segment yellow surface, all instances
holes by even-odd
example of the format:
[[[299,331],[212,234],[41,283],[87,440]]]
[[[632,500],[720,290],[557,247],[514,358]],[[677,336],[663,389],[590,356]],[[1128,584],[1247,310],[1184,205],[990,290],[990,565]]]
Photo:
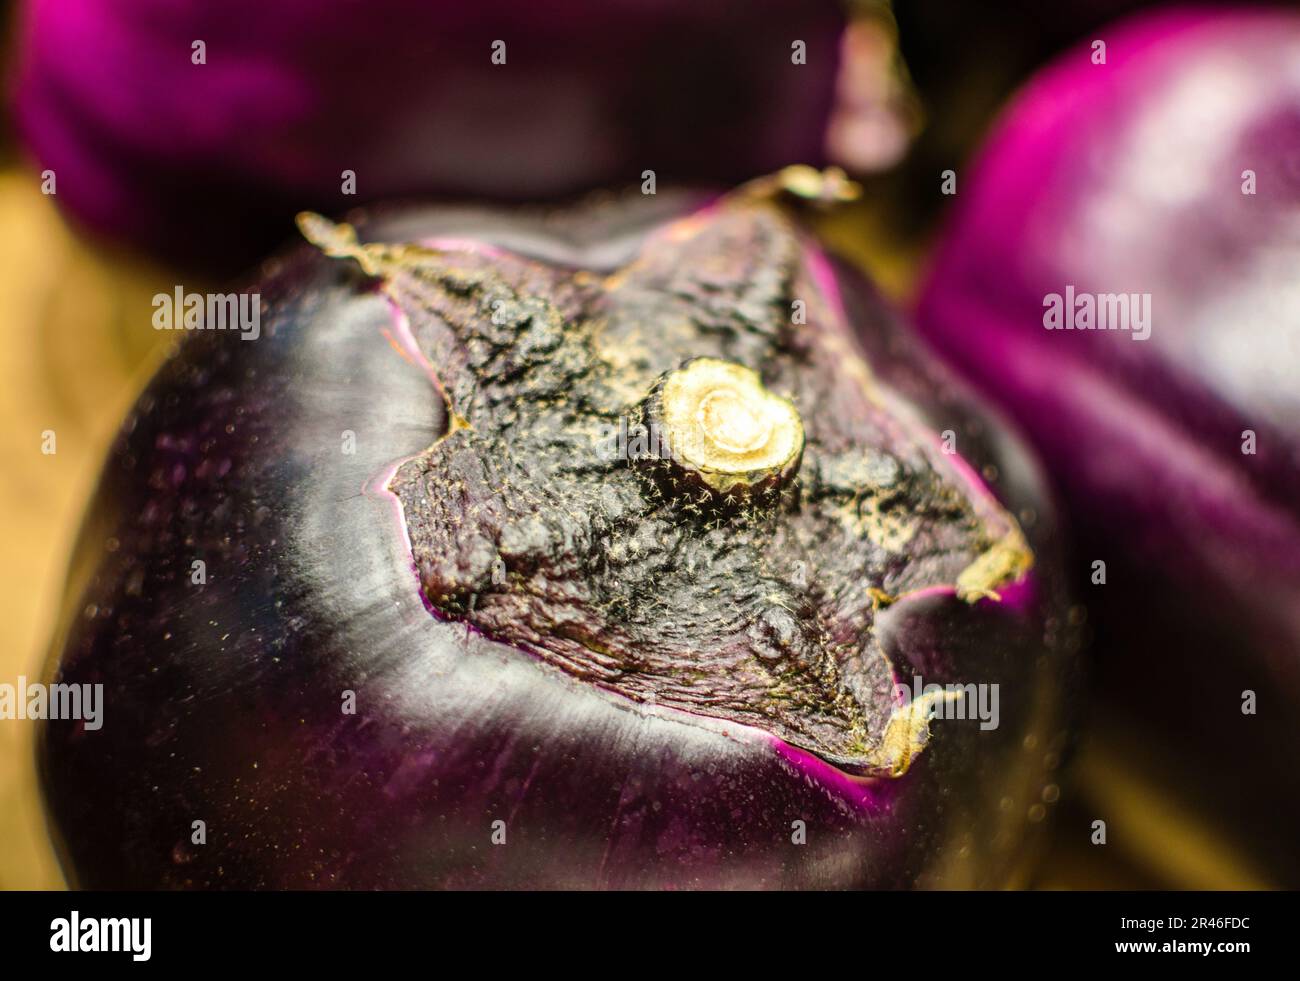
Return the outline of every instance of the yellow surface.
[[[132,261],[100,255],[75,238],[61,222],[49,198],[41,194],[39,178],[27,171],[0,171],[0,442],[0,682],[15,684],[18,676],[39,677],[73,538],[105,450],[133,395],[133,377],[166,338],[150,327],[150,297],[176,278]],[[46,836],[33,773],[33,722],[0,719],[0,888],[57,888],[63,883]],[[54,430],[56,453],[42,454],[43,431]]]

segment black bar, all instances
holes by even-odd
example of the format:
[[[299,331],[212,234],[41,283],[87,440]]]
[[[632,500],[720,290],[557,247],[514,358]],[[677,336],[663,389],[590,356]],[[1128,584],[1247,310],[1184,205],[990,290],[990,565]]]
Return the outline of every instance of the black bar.
[[[806,963],[800,973],[822,973],[846,959],[866,974],[894,965],[939,971],[1030,967],[1054,972],[1084,962],[1141,962],[1184,966],[1195,960],[1240,966],[1242,956],[1286,957],[1298,943],[1291,925],[1294,896],[1280,893],[1173,893],[1169,892],[772,894],[206,893],[0,893],[0,927],[6,967],[24,964],[71,967],[179,968],[322,967],[397,965],[413,959],[424,974],[472,971],[521,957],[536,970],[600,965],[610,973],[657,964],[675,972],[686,961],[736,967],[754,958],[759,966],[787,956]],[[149,958],[137,962],[132,951],[54,952],[50,944],[75,909],[83,933],[89,918],[149,918]],[[1165,945],[1245,944],[1247,949],[1199,951]],[[1152,950],[1120,949],[1120,944],[1152,944]],[[130,948],[130,934],[120,933],[122,947]]]

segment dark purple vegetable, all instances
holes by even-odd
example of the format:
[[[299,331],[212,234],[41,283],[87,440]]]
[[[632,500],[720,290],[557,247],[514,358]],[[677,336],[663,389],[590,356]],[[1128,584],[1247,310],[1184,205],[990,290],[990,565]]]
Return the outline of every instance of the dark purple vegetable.
[[[919,324],[940,349],[1023,426],[1065,494],[1080,543],[1078,572],[1095,615],[1103,692],[1147,744],[1163,742],[1172,761],[1237,830],[1237,844],[1257,851],[1270,874],[1300,884],[1294,829],[1300,810],[1300,781],[1293,766],[1273,767],[1300,747],[1295,719],[1300,711],[1300,156],[1300,16],[1292,11],[1191,11],[1152,14],[1096,33],[1107,45],[1107,64],[1093,64],[1092,44],[1069,53],[1027,86],[960,187],[920,304]],[[1119,313],[1116,330],[1055,329],[1056,296],[1067,324],[1083,325],[1087,296],[1099,298],[1092,318]],[[1094,562],[1106,562],[1101,585]]]
[[[845,13],[831,0],[761,0],[618,2],[575,0],[541,5],[515,0],[479,0],[473,4],[408,0],[247,0],[178,6],[170,0],[29,0],[20,19],[14,119],[41,167],[56,171],[59,203],[94,230],[182,257],[220,262],[255,261],[303,206],[339,211],[361,202],[408,194],[480,195],[519,201],[566,194],[609,183],[631,184],[651,169],[662,183],[686,178],[733,182],[786,165],[824,159]]]
[[[305,214],[301,227],[314,243],[266,266],[260,339],[195,330],[144,394],[115,445],[81,541],[54,669],[62,682],[105,684],[103,729],[52,721],[43,732],[40,763],[50,811],[72,881],[88,887],[885,887],[1003,885],[1024,858],[1066,744],[1062,704],[1076,646],[1053,547],[1052,517],[1029,461],[908,341],[868,286],[818,248],[782,187],[819,197],[841,185],[798,169],[717,200],[684,195],[608,198],[564,211],[402,210],[361,217],[354,228]],[[963,702],[922,686],[972,685]]]
[[[909,149],[907,166],[891,171],[879,187],[877,206],[886,209],[892,234],[912,247],[928,246],[934,225],[948,197],[935,194],[935,174],[961,165],[988,132],[1002,106],[1024,80],[1067,47],[1099,37],[1099,29],[1122,14],[1152,4],[1152,0],[1003,0],[995,5],[959,0],[910,0],[890,5],[896,19],[899,45],[916,98],[924,110],[925,122]]]

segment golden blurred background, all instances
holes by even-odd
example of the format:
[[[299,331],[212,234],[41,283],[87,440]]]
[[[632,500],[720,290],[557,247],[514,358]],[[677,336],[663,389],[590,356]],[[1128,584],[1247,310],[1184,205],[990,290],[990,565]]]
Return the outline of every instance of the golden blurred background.
[[[162,270],[91,248],[65,226],[34,173],[12,164],[0,174],[0,337],[0,448],[5,462],[0,490],[0,675],[12,684],[20,674],[39,678],[57,604],[61,598],[67,557],[108,443],[142,380],[141,372],[159,350],[161,337],[139,316],[169,277]],[[0,888],[58,888],[63,882],[45,832],[33,766],[34,723],[8,720],[0,725]],[[42,453],[42,432],[56,433],[56,453]]]

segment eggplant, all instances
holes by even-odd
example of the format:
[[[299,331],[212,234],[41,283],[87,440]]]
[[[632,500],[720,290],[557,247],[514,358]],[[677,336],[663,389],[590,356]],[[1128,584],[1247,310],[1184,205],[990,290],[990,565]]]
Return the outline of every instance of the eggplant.
[[[346,224],[302,214],[308,244],[269,261],[251,287],[263,309],[256,341],[228,331],[190,330],[146,389],[113,446],[78,545],[48,677],[64,684],[103,684],[102,727],[50,720],[40,731],[40,772],[54,836],[71,883],[86,888],[884,888],[1006,885],[1024,873],[1068,748],[1080,634],[1062,574],[1053,509],[1030,457],[910,336],[865,279],[821,248],[807,210],[850,192],[840,176],[796,168],[722,196],[688,191],[596,196],[563,208],[401,207],[358,212]]]
[[[55,172],[58,204],[92,232],[204,268],[243,271],[277,245],[295,211],[308,207],[332,211],[407,194],[529,201],[640,181],[649,169],[663,185],[677,179],[734,183],[793,163],[823,161],[835,107],[844,11],[832,0],[698,3],[667,0],[636,4],[575,0],[545,6],[510,0],[466,4],[412,0],[328,0],[176,5],[165,0],[28,0],[19,17],[12,113],[19,133],[41,168]]]
[[[908,156],[908,166],[890,173],[882,198],[894,235],[927,247],[947,197],[934,194],[935,174],[960,165],[987,133],[1002,105],[1031,74],[1059,53],[1083,40],[1103,37],[1097,32],[1122,14],[1150,5],[1150,0],[1059,0],[1048,5],[1032,0],[1004,0],[995,7],[958,0],[913,0],[894,4],[901,50],[927,120]]]
[[[1300,747],[1295,720],[1300,710],[1300,197],[1300,18],[1294,11],[1190,9],[1145,15],[1096,32],[1107,45],[1107,62],[1096,65],[1091,42],[1054,63],[1025,86],[960,184],[916,308],[919,327],[961,372],[1022,425],[1064,498],[1079,549],[1074,578],[1086,595],[1094,628],[1101,712],[1155,752],[1159,767],[1254,855],[1270,879],[1300,885],[1300,857],[1293,842],[1300,792],[1294,768],[1272,765]],[[1113,329],[1054,330],[1058,303],[1083,326],[1088,296],[1129,306],[1129,321]]]

